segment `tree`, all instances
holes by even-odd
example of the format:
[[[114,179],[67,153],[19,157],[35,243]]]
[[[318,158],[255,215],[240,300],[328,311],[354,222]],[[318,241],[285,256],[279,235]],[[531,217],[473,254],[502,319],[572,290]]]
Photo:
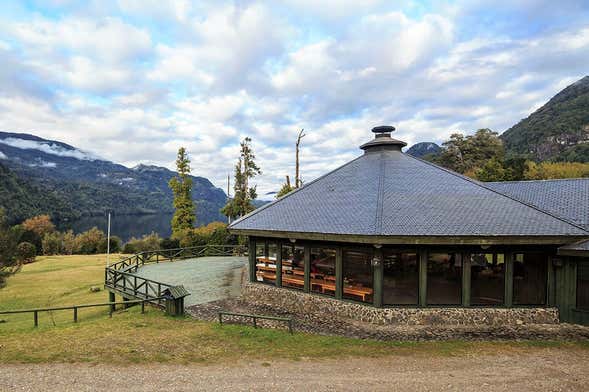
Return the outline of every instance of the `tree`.
[[[502,162],[495,158],[488,160],[481,168],[475,170],[475,176],[478,180],[483,181],[505,181],[508,174],[506,170],[503,166]]]
[[[51,220],[50,215],[39,215],[28,219],[23,222],[22,225],[25,230],[31,231],[38,235],[41,239],[46,235],[44,234],[50,233],[55,231],[55,227]]]
[[[169,181],[169,185],[174,194],[174,199],[173,204],[175,211],[171,223],[172,233],[174,237],[183,231],[192,228],[196,220],[194,203],[192,199],[192,180],[190,176],[190,161],[184,147],[181,147],[178,152],[176,163],[178,175]]]
[[[19,226],[9,227],[6,220],[6,216],[3,209],[0,207],[0,287],[4,287],[6,278],[10,275],[17,272],[22,267],[22,262],[17,257],[17,248],[23,229]]]
[[[528,160],[524,174],[525,179],[530,180],[556,179],[563,178],[576,178],[589,177],[589,163],[569,162],[548,162],[536,163]]]
[[[257,165],[255,161],[255,155],[251,146],[251,139],[247,137],[240,143],[240,155],[236,164],[235,168],[234,197],[228,201],[221,211],[225,215],[232,218],[240,217],[254,210],[252,200],[257,198],[256,186],[250,187],[248,182],[255,176],[261,174],[261,170]]]
[[[36,255],[37,251],[36,247],[32,243],[26,242],[22,242],[17,245],[16,252],[16,257],[18,262],[25,264],[34,262]]]
[[[276,197],[277,199],[289,193],[295,189],[292,185],[291,185],[289,176],[287,174],[286,179],[286,183],[282,185],[281,189],[277,192]]]
[[[502,163],[504,156],[504,148],[502,142],[499,138],[497,133],[487,129],[478,129],[474,135],[465,136],[459,133],[452,134],[449,140],[443,143],[443,148],[440,154],[433,158],[433,162],[452,170],[463,174],[469,171],[473,172],[477,168],[483,167],[489,160],[494,159]]]
[[[276,193],[276,198],[279,198],[302,186],[302,181],[300,175],[300,162],[299,158],[300,146],[302,138],[306,136],[304,133],[304,129],[301,129],[297,137],[295,145],[295,182],[294,186],[291,185],[289,175],[286,176],[286,183],[282,185],[281,189]]]

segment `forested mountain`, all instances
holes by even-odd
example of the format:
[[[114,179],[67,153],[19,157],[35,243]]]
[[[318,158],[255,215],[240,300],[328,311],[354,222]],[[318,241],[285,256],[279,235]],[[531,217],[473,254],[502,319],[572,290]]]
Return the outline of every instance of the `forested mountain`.
[[[435,143],[431,142],[422,142],[415,144],[405,151],[407,154],[418,158],[422,158],[430,155],[434,155],[438,154],[442,150],[440,146]]]
[[[561,91],[535,112],[506,131],[500,136],[505,145],[507,153],[512,155],[521,154],[537,161],[551,160],[577,162],[589,162],[589,76],[586,76]]]
[[[168,186],[168,181],[175,173],[163,167],[141,165],[131,168],[104,160],[61,142],[43,139],[32,135],[0,132],[0,206],[5,209],[11,222],[15,222],[40,213],[48,213],[56,220],[73,219],[83,216],[102,215],[107,207],[119,214],[140,214],[172,211],[172,194]],[[197,214],[199,223],[207,223],[216,220],[225,220],[219,211],[226,201],[226,194],[204,177],[193,176],[193,198],[197,205]]]

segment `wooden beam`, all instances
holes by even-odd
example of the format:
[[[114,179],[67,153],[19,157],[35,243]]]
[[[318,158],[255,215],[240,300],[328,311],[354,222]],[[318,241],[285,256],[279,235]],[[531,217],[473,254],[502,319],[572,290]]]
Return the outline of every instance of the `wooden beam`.
[[[304,249],[304,292],[310,292],[310,275],[311,261],[310,263],[311,248],[309,244],[305,244]]]
[[[250,282],[255,282],[256,280],[256,239],[250,235],[249,240],[249,245],[248,243],[249,249],[248,253],[249,271],[249,278]]]
[[[282,287],[282,242],[279,241],[276,245],[277,252],[276,257],[276,286],[278,287]]]
[[[513,281],[514,259],[514,252],[506,252],[504,258],[505,256],[505,281],[504,302],[505,307],[513,307]]]
[[[373,305],[376,307],[382,307],[383,299],[383,278],[384,270],[383,259],[383,255],[382,248],[374,249],[373,255],[375,260],[377,262],[373,264]]]
[[[337,247],[336,250],[336,284],[335,299],[343,299],[343,247]]]
[[[384,236],[362,235],[317,233],[280,231],[238,229],[229,229],[232,234],[248,235],[278,238],[294,238],[304,240],[326,241],[355,243],[372,244],[376,243],[381,244],[416,245],[543,245],[558,245],[569,244],[572,242],[587,239],[587,236]]]
[[[427,264],[428,254],[427,250],[422,248],[418,250],[419,264],[419,306],[424,308],[427,304]]]
[[[470,306],[471,300],[471,261],[468,253],[461,253],[462,263],[462,286],[461,290],[462,296],[462,306],[466,307]]]

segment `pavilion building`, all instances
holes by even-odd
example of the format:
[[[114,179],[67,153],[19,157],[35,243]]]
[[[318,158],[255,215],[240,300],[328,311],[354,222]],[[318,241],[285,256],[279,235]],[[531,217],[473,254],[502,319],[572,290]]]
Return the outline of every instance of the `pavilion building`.
[[[279,199],[260,208],[232,223],[229,228],[233,233],[249,236],[249,279],[252,284],[269,285],[277,287],[274,297],[291,291],[301,293],[301,301],[313,295],[380,308],[428,308],[557,309],[561,321],[589,323],[589,179],[526,182],[482,183],[402,152],[405,143],[390,137],[394,127],[382,126],[372,129],[377,137],[359,147],[364,151],[362,155]]]

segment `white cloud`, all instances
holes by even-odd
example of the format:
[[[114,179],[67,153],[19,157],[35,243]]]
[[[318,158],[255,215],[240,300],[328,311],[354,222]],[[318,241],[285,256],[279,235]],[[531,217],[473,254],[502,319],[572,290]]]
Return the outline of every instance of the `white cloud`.
[[[0,159],[8,159],[8,158],[4,153],[0,151]]]
[[[41,151],[45,153],[65,157],[70,157],[82,160],[95,160],[99,158],[89,153],[87,153],[77,149],[67,149],[59,145],[47,142],[42,142],[11,137],[0,139],[0,143],[13,147],[21,149],[32,149]],[[43,167],[51,167],[46,165]]]

